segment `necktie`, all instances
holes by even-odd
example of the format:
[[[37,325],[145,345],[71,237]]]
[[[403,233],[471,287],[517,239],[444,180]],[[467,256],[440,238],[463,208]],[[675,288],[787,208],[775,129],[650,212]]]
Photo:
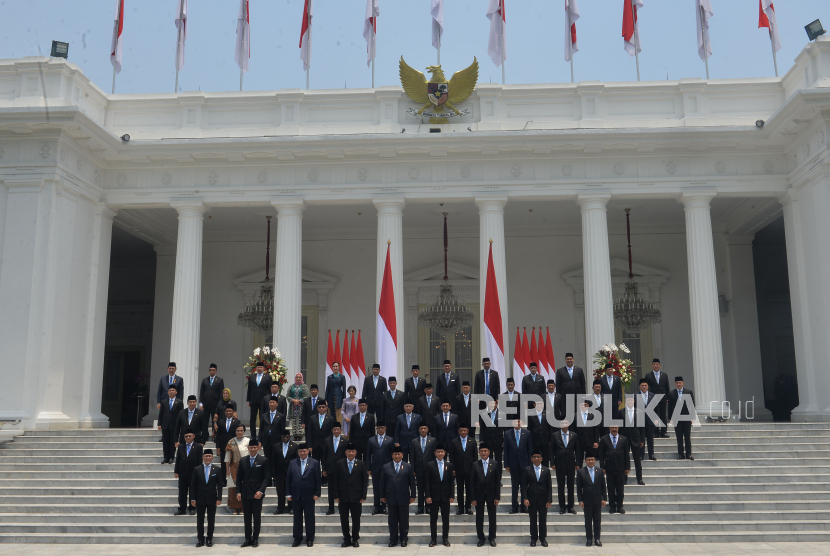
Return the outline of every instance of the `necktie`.
[[[426,438],[422,437],[421,441],[422,453],[425,453]]]
[[[255,457],[250,457],[250,467],[253,468],[254,466],[255,461]]]
[[[399,475],[400,469],[400,464],[398,463],[395,464],[396,476]]]
[[[228,417],[226,424],[226,432],[230,433],[229,432],[229,431],[231,423],[231,419],[229,418]]]
[[[210,377],[210,385],[212,386],[214,379],[214,377]]]
[[[487,474],[488,468],[488,464],[489,460],[482,460],[483,468],[485,477]]]
[[[568,368],[569,376],[569,378],[573,379],[573,368]]]
[[[174,376],[170,376],[169,379],[169,385],[173,385],[174,383]]]
[[[365,414],[363,413],[361,413],[360,416],[360,423],[361,427],[363,426],[365,418]]]
[[[488,395],[490,394],[489,375],[489,371],[485,371],[485,394]]]
[[[648,404],[647,399],[647,393],[643,393],[642,395],[643,397],[644,403],[647,407]]]
[[[568,442],[568,434],[567,432],[563,434],[563,442],[565,447],[567,448]]]
[[[260,383],[263,375],[258,373],[257,378],[257,386],[260,386]]]
[[[520,432],[518,431],[516,431],[515,435],[517,447],[519,445],[520,439]]]
[[[390,394],[393,400],[394,400],[396,392],[395,390],[390,390]]]
[[[465,407],[469,407],[469,396],[466,396],[465,394]]]
[[[427,399],[427,406],[429,407],[431,404],[431,396],[428,396]]]
[[[194,414],[194,410],[189,410],[188,415],[188,424],[190,424],[192,420]]]
[[[379,446],[382,446],[384,440],[384,436],[379,436],[378,438],[378,442]]]
[[[616,436],[612,436],[612,441],[614,449],[616,449],[617,443],[617,438]]]
[[[271,424],[273,424],[275,419],[275,412],[271,412]],[[269,433],[270,435],[270,431],[269,429]]]
[[[338,448],[339,442],[339,437],[335,438],[333,440],[334,451],[336,452]]]
[[[494,425],[496,425],[497,416],[497,412],[495,411],[494,410],[491,414],[491,419]]]
[[[537,483],[540,479],[540,474],[541,468],[537,466],[535,466],[535,470],[537,481]]]
[[[306,467],[306,460],[301,460],[301,475],[303,475]]]
[[[324,415],[320,415],[319,418],[319,425],[321,429],[324,419]]]
[[[287,457],[287,452],[289,445],[287,444],[283,444],[283,456],[284,458]]]
[[[589,472],[592,483],[594,482],[594,469],[592,466],[590,469],[589,467]]]
[[[210,467],[209,465],[205,465],[204,467],[205,477],[205,482],[208,483],[209,481]]]
[[[413,377],[414,388],[415,387],[417,390],[417,383],[418,379],[417,377]]]
[[[446,383],[448,386],[450,379],[450,374],[446,373],[448,374],[445,374]]]
[[[443,460],[439,460],[438,462],[439,472],[439,476],[442,481],[443,479],[443,470],[444,472],[443,465]]]
[[[445,414],[445,426],[449,427],[448,426],[448,420],[449,414]]]
[[[373,379],[374,386],[377,387],[378,379],[378,377],[376,376],[374,376]]]
[[[613,387],[612,386],[612,377],[609,376],[607,380],[608,382],[609,388]]]
[[[172,410],[174,403],[175,398],[171,398],[170,401],[170,409]]]
[[[587,413],[582,413],[583,424],[586,425],[587,425]]]
[[[188,443],[186,451],[186,454],[189,458],[189,455],[191,448],[192,445]]]
[[[629,419],[629,423],[634,424],[634,417],[633,413],[634,413],[632,409],[629,409],[628,411]]]
[[[467,441],[466,437],[461,439],[462,449],[462,451],[466,451],[466,441]]]
[[[348,464],[349,466],[349,473],[351,474],[353,470],[354,462],[354,460],[349,460]]]
[[[410,428],[411,426],[411,414],[407,414],[407,428]]]

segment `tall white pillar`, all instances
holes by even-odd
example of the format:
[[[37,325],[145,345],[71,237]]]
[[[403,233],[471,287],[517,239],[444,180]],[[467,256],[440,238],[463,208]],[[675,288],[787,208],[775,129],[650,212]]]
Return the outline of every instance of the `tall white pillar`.
[[[696,410],[699,415],[729,416],[729,410],[721,403],[726,400],[720,319],[710,207],[710,202],[715,194],[707,191],[682,193],[680,200],[684,206],[685,212],[692,334],[693,369]]]
[[[178,212],[178,231],[173,302],[170,355],[170,360],[177,363],[177,373],[184,381],[184,398],[192,394],[198,394],[198,377],[201,299],[203,232],[203,216],[206,210],[202,203],[171,204]]]
[[[593,367],[592,357],[602,345],[615,342],[615,333],[613,315],[613,301],[606,207],[611,195],[580,195],[576,201],[581,206],[582,224],[584,290],[586,353],[586,361],[581,362],[587,374],[586,382],[589,389],[592,381],[590,373]]]
[[[512,338],[509,333],[506,276],[505,236],[504,227],[504,208],[507,201],[507,197],[495,198],[488,198],[476,197],[475,202],[479,210],[480,230],[479,242],[480,246],[480,288],[480,319],[483,323],[483,313],[485,306],[486,282],[490,245],[492,239],[493,260],[499,296],[499,300],[502,318],[502,333],[504,345],[504,376],[501,377],[503,385],[507,377],[512,376],[512,352],[510,348],[510,342]],[[486,332],[483,324],[480,328],[480,344],[483,348],[486,344]],[[474,369],[478,362],[473,361]]]
[[[404,328],[405,319],[404,310],[404,304],[402,252],[402,212],[405,205],[405,198],[391,198],[385,199],[373,200],[378,213],[377,256],[376,291],[376,299],[373,311],[376,318],[380,299],[386,256],[388,247],[390,251],[390,258],[394,295],[397,336],[397,367],[394,371],[382,368],[381,373],[385,376],[395,375],[400,382],[406,375],[405,363]],[[376,337],[375,357],[377,358],[379,333]],[[371,364],[367,361],[367,367]]]
[[[286,199],[271,202],[277,212],[276,260],[275,275],[273,345],[279,349],[282,357],[285,361],[291,377],[301,369],[302,281],[302,216],[305,206],[301,199]],[[316,380],[317,369],[308,369],[309,379]]]

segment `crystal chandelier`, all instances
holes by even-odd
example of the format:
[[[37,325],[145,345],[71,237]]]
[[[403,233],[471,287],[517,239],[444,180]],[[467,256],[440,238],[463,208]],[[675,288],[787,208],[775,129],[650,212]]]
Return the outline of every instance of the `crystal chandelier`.
[[[444,217],[444,261],[445,271],[443,279],[444,281],[437,299],[421,311],[418,319],[419,325],[438,331],[445,335],[451,332],[460,331],[471,325],[474,319],[474,315],[466,306],[465,302],[457,298],[453,293],[452,286],[448,284],[447,255],[448,238],[447,233],[447,213],[443,213]]]
[[[245,309],[238,316],[237,325],[248,328],[261,333],[267,337],[272,335],[274,315],[274,291],[269,279],[270,255],[270,222],[271,216],[267,216],[266,269],[266,276],[259,291],[253,301],[246,304]]]
[[[631,247],[630,240],[630,228],[629,217],[630,209],[626,209],[626,214],[629,266],[629,281],[626,285],[625,292],[614,304],[613,311],[615,323],[620,326],[623,330],[634,333],[662,320],[658,304],[647,300],[644,295],[638,292],[638,285],[633,279]]]

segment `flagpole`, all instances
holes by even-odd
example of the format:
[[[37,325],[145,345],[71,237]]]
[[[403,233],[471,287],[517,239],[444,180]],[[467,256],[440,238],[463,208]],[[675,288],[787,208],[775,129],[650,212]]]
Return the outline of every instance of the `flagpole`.
[[[568,17],[567,21],[568,23],[566,31],[567,31],[567,39],[569,44],[570,56],[569,55],[570,60],[571,82],[574,83],[574,74],[573,51],[573,40],[571,31],[572,27],[571,18],[571,6],[569,1],[568,6]]]
[[[635,0],[631,0],[631,6],[632,16],[634,31],[634,44],[635,56],[637,72],[637,80],[640,81],[640,73],[638,53],[639,40],[635,6],[634,4]]]
[[[244,71],[243,69],[244,65],[240,67],[240,92],[242,92],[243,88],[243,79]]]
[[[175,84],[174,93],[177,93],[178,91],[179,69],[176,70],[176,75]]]
[[[116,69],[117,68],[113,67],[113,71],[112,90],[112,94],[114,94],[115,89],[116,73]]]
[[[437,58],[437,65],[440,66],[441,64],[440,56],[441,42],[441,30],[439,25],[438,37]]]
[[[502,18],[502,30],[501,39],[502,43],[501,47],[502,59],[502,80],[503,86],[505,83],[505,63],[506,59],[505,44],[505,31],[506,21],[503,14],[504,6],[502,2],[501,8],[501,12],[498,16]]]
[[[707,48],[705,28],[705,12],[703,6],[699,6],[701,25],[701,36],[703,44],[703,49],[704,59],[706,71],[706,77],[708,81],[709,79],[708,52]]]
[[[307,29],[308,37],[307,41],[308,47],[308,59],[309,57],[308,69],[306,69],[306,89],[309,90],[310,76],[310,62],[312,43],[312,27],[311,4],[311,0],[309,2],[307,13],[308,15],[308,31]]]
[[[373,39],[372,44],[372,88],[375,89],[375,68],[376,46],[376,32],[375,27],[376,23],[373,19],[372,31],[372,35]]]
[[[770,34],[770,38],[772,50],[772,54],[774,63],[775,71],[775,76],[777,77],[780,75],[778,74],[777,61],[775,47],[771,33]]]

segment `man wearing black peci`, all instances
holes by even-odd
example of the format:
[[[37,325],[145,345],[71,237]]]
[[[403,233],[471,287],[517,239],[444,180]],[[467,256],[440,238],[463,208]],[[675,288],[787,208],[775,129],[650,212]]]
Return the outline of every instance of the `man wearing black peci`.
[[[601,420],[592,416],[588,411],[588,402],[581,402],[579,411],[577,412],[574,424],[575,426],[575,432],[579,441],[576,451],[577,458],[576,463],[578,467],[582,467],[583,463],[586,458],[588,453],[599,448],[599,435]]]
[[[205,413],[211,423],[218,403],[222,397],[222,393],[225,387],[223,379],[217,375],[218,366],[212,362],[209,367],[209,376],[203,379],[200,386],[199,403],[200,407]]]
[[[318,454],[319,460],[322,470],[322,474],[325,478],[328,486],[329,506],[326,515],[334,515],[334,497],[331,483],[328,479],[329,475],[333,472],[335,467],[338,462],[346,458],[346,450],[347,442],[341,435],[341,424],[335,421],[332,426],[332,434],[323,441],[322,452]]]
[[[478,446],[480,459],[473,465],[471,485],[474,498],[471,505],[475,507],[476,519],[476,530],[478,541],[477,546],[481,547],[485,545],[484,524],[484,513],[486,508],[489,524],[487,539],[491,547],[496,547],[497,521],[497,507],[500,501],[500,496],[502,476],[502,468],[500,463],[490,458],[490,451],[488,446],[483,443]]]
[[[395,442],[393,438],[386,435],[386,427],[385,422],[381,421],[376,424],[377,434],[368,439],[368,444],[366,456],[367,469],[372,481],[374,500],[374,507],[372,515],[376,515],[382,513],[387,513],[385,502],[381,501],[380,480],[381,472],[384,465],[392,461],[392,449]]]
[[[668,405],[669,419],[676,421],[672,423],[674,425],[678,452],[678,460],[686,459],[693,460],[690,434],[692,426],[692,421],[688,420],[689,413],[689,402],[693,410],[695,405],[694,394],[692,390],[684,388],[684,382],[682,376],[676,376],[675,381],[676,389],[671,392],[668,397]],[[675,420],[674,415],[677,404],[681,404],[679,412],[680,418]],[[687,403],[683,403],[683,395],[688,396]],[[684,452],[684,440],[685,442],[685,455]]]
[[[660,359],[654,358],[652,364],[652,371],[645,376],[650,392],[656,396],[662,394],[662,398],[657,405],[656,412],[663,426],[659,427],[656,436],[664,438],[668,438],[667,429],[668,417],[667,417],[669,386],[668,376],[662,372]]]
[[[589,450],[585,457],[586,466],[577,471],[576,482],[576,489],[579,506],[583,508],[587,541],[586,546],[603,546],[600,540],[601,530],[601,508],[606,505],[607,495],[605,480],[603,473],[595,467],[595,456],[593,450]]]
[[[456,398],[454,405],[459,422],[459,426],[467,426],[470,436],[474,437],[474,430],[472,426],[472,413],[473,411],[471,393],[471,389],[469,381],[462,381],[462,393],[458,396]]]
[[[608,491],[609,513],[625,513],[623,506],[625,480],[630,471],[629,443],[627,439],[619,434],[619,427],[611,426],[607,435],[603,436],[600,440],[598,452],[602,465],[602,470],[605,475]]]
[[[167,371],[167,375],[161,377],[157,392],[157,409],[160,409],[163,402],[167,401],[168,388],[172,387],[176,389],[176,396],[181,403],[183,399],[184,390],[183,385],[183,379],[176,375],[176,362],[169,362]]]
[[[358,402],[359,413],[351,417],[350,425],[350,441],[355,444],[357,451],[357,458],[366,461],[366,451],[369,439],[375,434],[375,417],[372,413],[368,411],[368,403],[366,398],[360,398]]]
[[[265,364],[261,361],[256,364],[255,371],[248,377],[247,386],[247,395],[246,400],[247,404],[250,409],[250,420],[251,442],[256,442],[257,438],[257,418],[261,410],[261,402],[266,394],[270,393],[270,388],[272,381],[270,374],[265,372]]]
[[[404,392],[407,400],[411,401],[415,408],[419,399],[423,397],[426,381],[420,377],[420,369],[418,364],[412,365],[411,374],[412,376],[405,380],[404,388]]]
[[[656,435],[657,427],[657,422],[652,420],[646,413],[646,408],[652,401],[655,395],[649,390],[648,379],[642,378],[639,382],[639,388],[640,392],[636,395],[636,405],[638,413],[643,413],[643,426],[639,427],[641,441],[647,443],[648,453],[648,459],[652,461],[657,461],[654,452],[654,439]],[[641,460],[645,460],[645,447],[640,449],[640,456]],[[638,418],[638,425],[640,421]]]
[[[415,514],[420,515],[425,512],[425,469],[427,464],[435,459],[434,451],[436,444],[435,439],[429,435],[429,430],[427,425],[422,422],[419,427],[419,437],[410,441],[410,461],[416,478],[417,494],[417,508]]]
[[[541,450],[534,449],[530,465],[524,468],[521,478],[521,495],[524,507],[528,509],[530,520],[530,546],[535,547],[538,539],[542,547],[549,546],[546,540],[547,530],[547,510],[552,506],[552,481],[549,468],[543,464],[543,456]]]
[[[486,394],[496,399],[501,391],[500,386],[500,377],[498,373],[490,370],[491,362],[487,356],[482,359],[482,369],[477,372],[475,378],[473,392],[475,394]]]
[[[183,408],[182,400],[177,397],[177,389],[172,385],[168,390],[168,398],[160,403],[158,419],[158,430],[162,432],[163,456],[162,464],[166,464],[173,463],[175,456],[175,452],[177,440],[176,429],[179,413]]]
[[[284,429],[281,433],[281,442],[272,448],[272,474],[274,479],[278,500],[277,508],[274,512],[275,516],[284,513],[286,505],[286,482],[287,470],[290,464],[293,460],[298,458],[298,445],[291,440],[291,433],[289,429]],[[288,501],[288,511],[292,512],[292,503]]]
[[[321,399],[317,403],[315,416],[310,417],[306,425],[306,438],[309,449],[317,461],[321,461],[323,456],[323,448],[325,439],[329,437],[332,433],[332,428],[335,422],[334,418],[329,415],[327,405],[325,401]]]
[[[462,425],[459,429],[459,437],[452,440],[449,450],[450,458],[453,464],[457,485],[457,496],[458,502],[457,515],[461,515],[465,512],[469,515],[473,515],[471,504],[473,497],[471,488],[472,466],[476,462],[478,455],[476,440],[468,436],[468,428]],[[466,494],[466,506],[465,503],[465,492]]]
[[[443,399],[441,407],[442,411],[436,416],[435,427],[435,433],[436,441],[446,446],[450,444],[454,438],[458,437],[458,429],[459,423],[457,415],[450,413],[451,403]]]
[[[278,411],[278,406],[279,400],[277,396],[271,396],[268,408],[264,412],[260,414],[259,440],[262,446],[266,458],[273,463],[273,448],[281,442],[281,434],[285,428],[286,424],[286,416]]]
[[[410,465],[403,461],[403,452],[397,445],[392,448],[392,461],[382,467],[379,485],[382,502],[387,505],[388,512],[389,542],[389,547],[397,546],[399,539],[401,547],[406,547],[408,542],[409,522],[409,507],[416,499],[416,491],[415,478]]]
[[[496,461],[503,462],[503,449],[504,433],[503,429],[499,427],[499,422],[500,411],[498,407],[498,399],[495,399],[488,403],[488,410],[487,417],[481,416],[479,420],[479,441],[489,446],[491,451],[491,455]]]
[[[301,444],[298,448],[298,458],[291,462],[287,471],[286,484],[286,498],[292,502],[293,510],[293,547],[298,547],[303,538],[303,526],[305,523],[305,535],[308,547],[312,547],[316,531],[315,502],[321,497],[321,471],[319,462],[314,458],[310,457],[307,444]]]
[[[451,406],[455,403],[456,397],[461,393],[460,386],[460,382],[456,373],[452,372],[452,365],[450,360],[444,360],[443,365],[443,371],[436,380],[436,384],[435,393],[442,402],[449,402]]]
[[[551,428],[547,420],[547,414],[544,408],[544,402],[538,400],[529,411],[527,430],[531,433],[532,446],[534,450],[539,450],[543,457],[542,463],[545,467],[549,466],[550,457],[549,452]]]
[[[221,461],[223,486],[227,486],[227,480],[226,463],[224,460],[224,455],[229,441],[236,436],[236,429],[241,423],[234,415],[234,411],[232,406],[229,405],[225,407],[224,416],[219,418],[216,423],[217,429],[215,434],[215,438],[217,450],[217,454]]]
[[[449,548],[450,544],[448,539],[450,518],[450,507],[454,499],[455,479],[454,464],[447,462],[445,458],[446,451],[444,445],[435,445],[435,460],[427,464],[425,474],[426,498],[430,508],[430,547],[437,547],[437,518],[440,510],[442,521],[442,531],[443,545]]]
[[[423,423],[428,425],[430,434],[434,436],[436,432],[435,429],[435,420],[436,416],[441,410],[441,401],[434,393],[433,385],[427,381],[424,386],[424,396],[418,400],[415,410],[421,417]]]
[[[577,457],[579,442],[578,436],[569,430],[569,424],[568,420],[562,420],[560,430],[553,433],[551,437],[551,448],[552,458],[551,462],[556,473],[558,490],[559,514],[562,515],[566,512],[576,515],[574,507],[574,489],[575,473],[579,467]],[[567,486],[567,502],[565,492]]]
[[[529,365],[530,374],[523,377],[522,382],[522,394],[524,395],[531,394],[543,399],[546,388],[546,380],[538,373],[538,366],[536,362],[530,362]],[[530,409],[529,402],[527,408]]]
[[[197,518],[197,542],[196,547],[206,546],[213,547],[213,538],[216,508],[221,505],[222,497],[222,477],[220,477],[221,469],[212,465],[213,453],[211,449],[205,449],[202,457],[203,465],[196,467],[193,471],[190,486],[190,491],[191,506],[196,508]],[[204,522],[205,514],[207,514],[208,527],[206,538],[204,532]]]
[[[582,368],[575,366],[575,361],[572,353],[566,353],[566,365],[556,370],[555,379],[558,393],[564,396],[571,395],[580,396],[586,394],[586,379],[585,374]],[[579,398],[577,398],[577,408],[579,403]],[[564,418],[570,418],[569,415]]]
[[[192,429],[187,429],[184,433],[184,441],[179,444],[174,467],[174,477],[178,479],[178,509],[173,515],[185,515],[186,512],[192,515],[196,512],[194,509],[188,506],[188,497],[192,475],[194,468],[199,465],[202,460],[202,447],[199,443],[195,442],[195,435]]]
[[[500,406],[501,412],[505,419],[514,419],[521,418],[522,415],[520,410],[521,400],[521,394],[515,390],[515,383],[513,377],[506,378],[506,385],[507,389],[500,398],[500,404],[502,404],[502,399],[504,399],[503,407]]]
[[[628,440],[629,446],[635,465],[637,483],[642,486],[646,485],[643,480],[641,457],[641,451],[643,444],[636,421],[637,419],[637,412],[635,406],[635,398],[632,396],[627,396],[625,402],[625,406],[621,412],[621,417],[623,421],[623,425],[619,433]],[[629,483],[626,475],[625,484]]]
[[[184,430],[191,429],[195,435],[195,442],[200,444],[203,448],[208,439],[209,423],[209,419],[207,414],[197,407],[197,400],[195,395],[190,395],[187,399],[187,406],[178,413],[176,424],[176,448],[180,442],[184,442]]]
[[[365,462],[356,459],[357,449],[354,443],[350,442],[345,446],[345,458],[335,464],[329,478],[329,495],[334,496],[334,500],[338,505],[343,541],[341,547],[359,547],[360,522],[362,511],[362,504],[367,498],[369,479]],[[349,518],[351,514],[352,528],[350,533],[349,524]]]
[[[387,379],[388,389],[382,396],[383,404],[383,408],[382,412],[384,421],[390,429],[390,433],[394,434],[398,416],[404,414],[404,408],[405,396],[402,391],[397,390],[397,381],[394,376]]]
[[[604,368],[605,374],[601,379],[601,392],[604,400],[606,395],[610,396],[612,407],[612,414],[613,418],[618,419],[621,413],[620,409],[620,405],[623,399],[623,393],[621,380],[618,376],[614,375],[614,367],[612,363],[606,363]]]
[[[386,378],[380,375],[380,365],[376,363],[371,368],[372,373],[364,379],[364,383],[362,391],[362,396],[367,400],[368,406],[368,411],[374,415],[376,420],[384,420],[383,409],[383,395],[387,389],[387,382]]]
[[[522,472],[530,463],[533,447],[530,433],[522,427],[521,419],[514,419],[514,428],[505,430],[504,435],[504,450],[505,470],[510,473],[512,485],[510,514],[520,513],[519,494]],[[525,513],[526,509],[522,506],[521,512]]]
[[[237,472],[236,490],[237,494],[237,500],[242,502],[243,506],[245,541],[241,547],[253,546],[257,547],[261,524],[262,507],[266,489],[270,484],[270,464],[264,456],[258,453],[259,445],[252,441],[249,445],[249,455],[241,458]]]
[[[404,413],[398,416],[397,418],[394,436],[404,453],[404,461],[411,462],[410,455],[410,445],[413,440],[418,437],[421,423],[421,417],[413,412],[414,405],[410,399],[406,399],[404,405]]]
[[[261,414],[267,413],[270,409],[270,401],[273,396],[277,396],[277,411],[283,415],[287,415],[287,401],[284,395],[280,394],[280,386],[278,383],[272,382],[269,393],[264,396],[261,402]]]
[[[325,399],[319,395],[318,384],[311,384],[309,388],[310,396],[303,400],[302,422],[307,426],[310,419],[318,415],[318,405],[321,401],[325,402]]]

